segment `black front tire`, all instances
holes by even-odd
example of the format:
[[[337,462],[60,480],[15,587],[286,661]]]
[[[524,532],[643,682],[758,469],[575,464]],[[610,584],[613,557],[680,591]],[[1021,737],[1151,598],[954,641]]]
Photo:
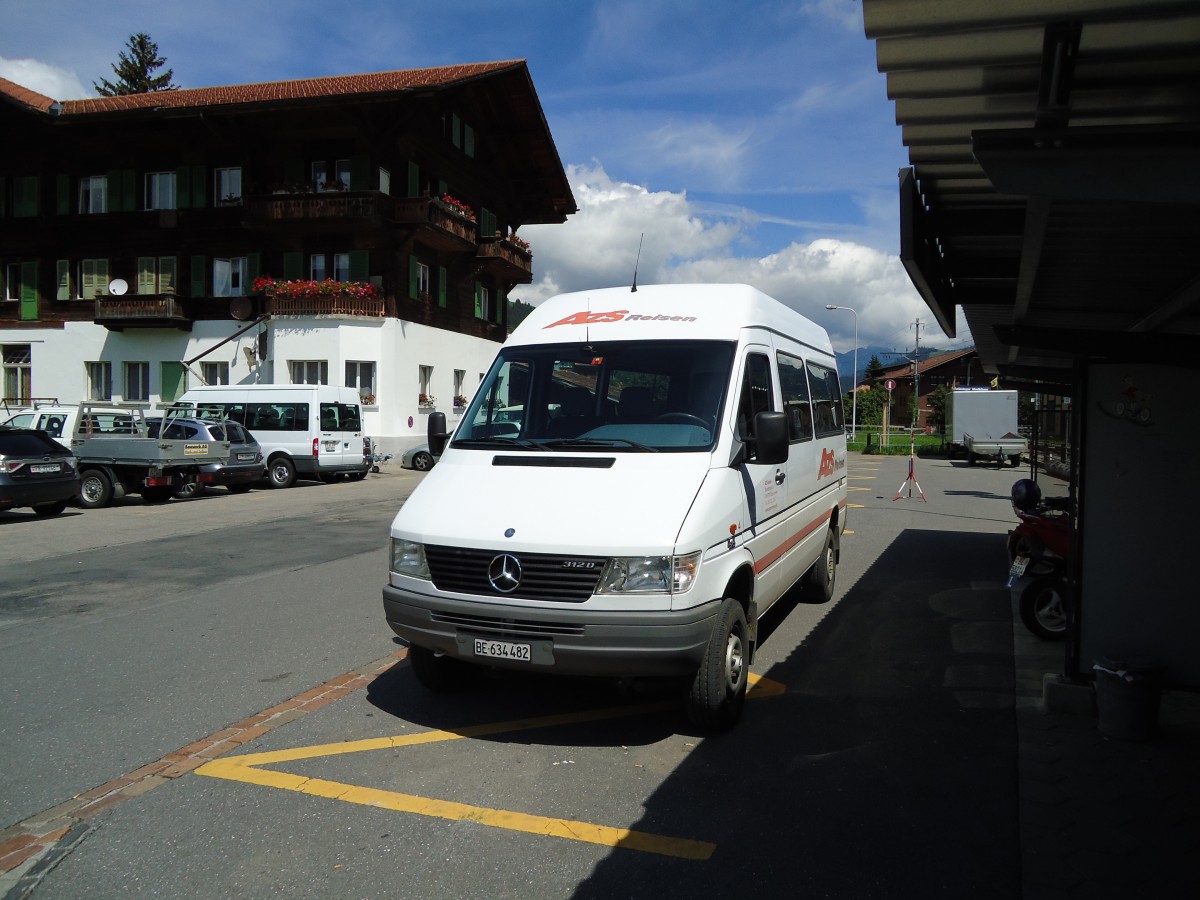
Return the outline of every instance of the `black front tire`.
[[[408,655],[413,672],[419,683],[428,690],[439,693],[460,691],[468,687],[474,681],[477,674],[477,667],[463,661],[423,647],[413,645],[408,648]]]
[[[1064,579],[1058,575],[1050,575],[1036,578],[1025,587],[1019,598],[1019,607],[1021,618],[1026,627],[1035,635],[1045,640],[1065,640],[1068,620]]]
[[[749,631],[744,611],[736,600],[727,598],[723,601],[708,645],[685,702],[687,717],[692,724],[709,731],[722,731],[730,729],[740,720],[747,692],[750,655]]]
[[[55,516],[61,514],[67,508],[67,500],[35,505],[33,509],[36,515],[43,517]]]

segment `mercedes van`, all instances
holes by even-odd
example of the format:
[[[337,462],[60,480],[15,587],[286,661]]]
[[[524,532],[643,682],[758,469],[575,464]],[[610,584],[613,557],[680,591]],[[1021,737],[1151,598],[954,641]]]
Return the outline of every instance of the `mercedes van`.
[[[174,407],[194,407],[196,417],[203,419],[230,419],[248,429],[258,442],[267,465],[267,476],[273,488],[290,488],[298,478],[329,480],[342,476],[358,480],[366,476],[372,463],[369,442],[363,431],[360,396],[355,388],[327,385],[294,385],[259,384],[255,385],[218,385],[190,388],[175,402]]]
[[[479,666],[612,677],[682,676],[689,718],[702,728],[727,729],[740,719],[761,616],[797,582],[818,603],[832,599],[847,505],[846,448],[841,394],[831,342],[822,328],[748,285],[689,285],[600,290],[560,295],[537,307],[503,345],[452,436],[441,413],[429,416],[429,448],[439,459],[391,523],[390,572],[382,594],[386,621],[405,640],[416,679],[432,690],[459,687]]]

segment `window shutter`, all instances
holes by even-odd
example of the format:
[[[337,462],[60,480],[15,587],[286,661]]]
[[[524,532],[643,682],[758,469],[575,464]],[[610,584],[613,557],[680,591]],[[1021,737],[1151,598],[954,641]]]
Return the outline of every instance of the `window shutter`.
[[[505,292],[498,288],[496,291],[495,314],[495,322],[499,324],[503,324],[505,317],[505,312],[507,304],[507,298]]]
[[[135,170],[129,169],[121,171],[121,210],[126,211],[133,211],[137,209],[137,175]]]
[[[438,306],[442,308],[447,308],[447,269],[444,267],[439,267],[438,272]]]
[[[351,158],[349,191],[365,191],[369,189],[370,171],[370,161],[368,155],[360,154]]]
[[[464,125],[464,150],[467,156],[473,158],[475,154],[475,133],[473,128],[468,125]]]
[[[361,282],[365,283],[369,281],[370,271],[369,251],[365,250],[356,250],[349,253],[349,280],[355,282]]]
[[[410,160],[407,164],[407,198],[414,198],[418,197],[420,193],[420,168],[416,163]]]
[[[461,137],[461,118],[456,114],[452,114],[451,121],[451,142],[454,147],[460,148],[462,144]]]
[[[33,217],[38,214],[37,180],[36,176],[15,177],[13,185],[13,211],[14,217]]]
[[[187,209],[191,207],[191,168],[187,166],[182,166],[176,170],[176,199],[178,209]]]
[[[59,174],[56,180],[57,184],[56,189],[56,215],[68,215],[70,212],[70,174]]]
[[[303,278],[303,253],[300,251],[291,251],[283,253],[283,276],[284,280],[293,280]]]
[[[479,220],[480,230],[479,235],[481,239],[490,239],[495,236],[497,220],[495,214],[485,208],[480,208]]]
[[[448,192],[448,187],[446,182],[439,180],[437,190],[437,196],[440,197]]]
[[[157,287],[155,261],[154,257],[139,257],[137,261],[138,269],[137,294],[155,294]]]
[[[408,268],[409,276],[409,297],[414,300],[418,299],[419,290],[418,273],[418,267],[419,263],[418,258],[414,255],[410,255]]]
[[[477,281],[474,285],[474,294],[475,300],[474,304],[475,308],[475,318],[483,318],[482,299],[482,287],[481,283]]]
[[[25,321],[38,320],[37,261],[26,261],[21,263],[20,308],[20,320]]]
[[[57,284],[56,299],[63,301],[70,299],[70,278],[69,276],[70,264],[69,260],[57,260],[56,265],[56,278]]]
[[[200,209],[206,207],[207,185],[207,180],[204,166],[201,165],[191,166],[191,202],[192,208]],[[177,185],[177,194],[179,194]]]
[[[196,298],[206,296],[206,257],[202,255],[192,255],[190,259],[190,296]]]
[[[158,290],[160,294],[167,295],[174,295],[176,290],[176,257],[172,256],[158,258],[159,278]]]
[[[109,283],[110,279],[109,270],[109,264],[107,259],[99,259],[95,261],[96,265],[96,293],[100,296],[109,296]]]

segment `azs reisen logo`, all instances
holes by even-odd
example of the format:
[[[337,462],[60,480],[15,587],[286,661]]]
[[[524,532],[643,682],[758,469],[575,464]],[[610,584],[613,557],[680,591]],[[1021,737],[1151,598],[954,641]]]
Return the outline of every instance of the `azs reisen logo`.
[[[832,450],[824,449],[823,448],[818,473],[818,480],[831,476],[845,468],[845,459],[838,459]]]

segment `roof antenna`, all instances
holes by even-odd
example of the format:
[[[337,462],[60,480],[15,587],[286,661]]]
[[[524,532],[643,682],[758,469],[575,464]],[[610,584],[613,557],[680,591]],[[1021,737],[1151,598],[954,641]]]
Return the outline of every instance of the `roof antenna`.
[[[640,254],[642,247],[642,242],[644,238],[644,233],[642,233],[639,238],[639,247],[633,275],[633,281],[632,283],[631,292],[637,292],[637,269],[640,262]]]

